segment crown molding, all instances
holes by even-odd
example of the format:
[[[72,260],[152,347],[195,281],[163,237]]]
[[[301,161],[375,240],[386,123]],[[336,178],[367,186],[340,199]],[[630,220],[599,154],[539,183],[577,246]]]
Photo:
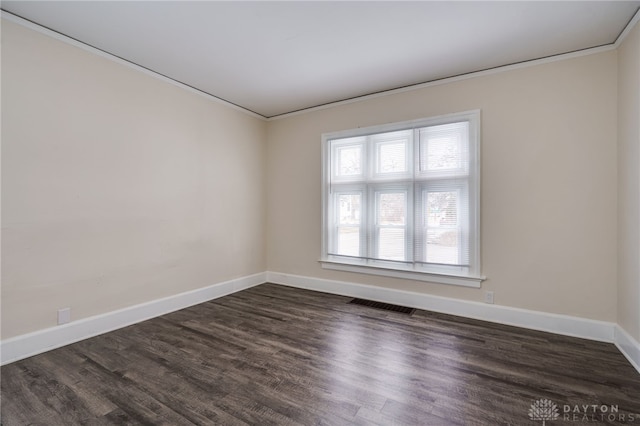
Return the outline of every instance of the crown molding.
[[[130,61],[107,52],[78,40],[3,10],[1,10],[1,18],[17,24],[57,40],[107,59],[155,78],[178,87],[182,89],[205,98],[216,103],[224,105],[230,108],[244,113],[252,117],[265,121],[267,117],[226,100],[176,80]]]
[[[616,40],[614,44],[615,48],[618,48],[627,37],[636,25],[640,20],[640,7],[635,14],[625,27]]]

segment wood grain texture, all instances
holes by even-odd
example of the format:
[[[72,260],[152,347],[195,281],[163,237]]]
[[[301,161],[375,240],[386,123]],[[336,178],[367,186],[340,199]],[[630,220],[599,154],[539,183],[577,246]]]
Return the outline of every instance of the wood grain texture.
[[[613,345],[418,310],[412,316],[349,304],[350,298],[270,284],[265,284],[1,367],[2,425],[339,425],[445,425],[542,424],[528,418],[528,410],[537,399],[548,398],[558,405],[562,421],[563,405],[616,405],[620,414],[638,414],[635,424],[640,424],[640,376]],[[589,424],[634,424],[618,416],[613,419],[605,417]]]

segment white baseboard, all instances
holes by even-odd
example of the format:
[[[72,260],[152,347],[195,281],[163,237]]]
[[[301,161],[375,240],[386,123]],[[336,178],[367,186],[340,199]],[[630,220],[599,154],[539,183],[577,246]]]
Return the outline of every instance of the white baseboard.
[[[457,299],[348,282],[330,280],[272,272],[267,272],[267,281],[278,284],[341,295],[361,298],[454,315],[564,335],[612,343],[614,339],[615,323],[570,316]]]
[[[618,348],[640,374],[640,343],[636,340],[617,324],[615,325],[615,343]]]
[[[0,364],[6,364],[111,331],[184,308],[211,300],[264,283],[266,279],[266,273],[262,272],[257,274],[230,280],[202,288],[159,299],[99,315],[75,321],[62,325],[14,337],[0,342]]]

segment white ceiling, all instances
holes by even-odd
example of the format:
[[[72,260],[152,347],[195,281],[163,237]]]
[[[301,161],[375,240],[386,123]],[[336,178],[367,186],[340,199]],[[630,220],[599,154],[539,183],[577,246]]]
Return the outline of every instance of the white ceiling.
[[[267,117],[378,92],[506,65],[614,43],[640,6],[640,1],[500,2],[473,1],[469,2],[306,2],[120,1],[114,2],[2,1],[2,9],[212,95]]]

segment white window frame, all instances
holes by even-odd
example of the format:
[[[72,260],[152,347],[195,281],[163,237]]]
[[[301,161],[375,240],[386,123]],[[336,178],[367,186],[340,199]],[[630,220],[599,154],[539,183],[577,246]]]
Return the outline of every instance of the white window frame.
[[[479,288],[485,278],[481,273],[480,240],[480,109],[422,119],[322,134],[322,249],[320,261],[323,268],[328,269]],[[422,225],[413,222],[417,206],[424,194],[437,180],[413,171],[419,169],[420,154],[419,141],[415,136],[421,128],[459,122],[469,122],[469,162],[468,179],[462,179],[454,173],[441,175],[441,181],[455,180],[455,184],[436,187],[439,188],[453,188],[468,193],[468,211],[460,212],[468,239],[464,239],[464,244],[469,244],[468,250],[469,254],[468,265],[452,267],[448,265],[426,264],[418,262],[399,262],[367,259],[366,255],[376,251],[377,228],[375,214],[375,205],[378,193],[388,191],[405,191],[407,203],[405,233],[407,259],[414,259],[413,237],[420,234]],[[335,226],[331,215],[337,207],[332,194],[332,180],[339,183],[334,185],[338,194],[361,194],[360,243],[360,257],[333,255],[337,250],[337,232],[332,231]],[[366,142],[363,137],[410,129],[413,133],[407,146],[406,159],[406,172],[383,174],[376,173],[375,153],[381,142]],[[336,170],[332,169],[331,156],[337,153],[339,146],[330,143],[333,139],[353,138],[342,145],[361,145],[363,150],[360,167],[362,174],[337,178]]]

